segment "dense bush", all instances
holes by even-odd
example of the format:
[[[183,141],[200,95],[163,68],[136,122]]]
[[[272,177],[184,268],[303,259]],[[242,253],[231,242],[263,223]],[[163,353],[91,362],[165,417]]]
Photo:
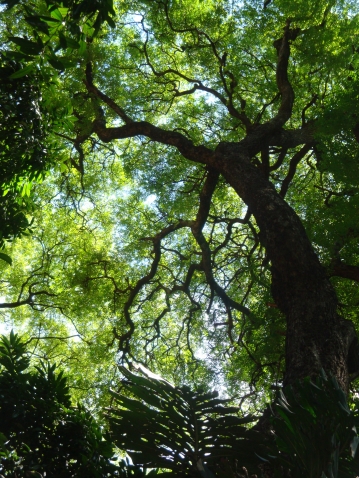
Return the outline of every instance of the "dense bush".
[[[2,336],[0,340],[0,429],[2,441],[2,450],[0,470],[6,477],[24,477],[39,474],[48,477],[77,477],[96,478],[120,475],[120,468],[111,461],[114,452],[110,441],[97,422],[83,406],[72,407],[67,379],[62,372],[57,370],[56,365],[43,362],[39,362],[34,368],[30,370],[30,360],[26,351],[26,344],[12,331],[9,338]]]

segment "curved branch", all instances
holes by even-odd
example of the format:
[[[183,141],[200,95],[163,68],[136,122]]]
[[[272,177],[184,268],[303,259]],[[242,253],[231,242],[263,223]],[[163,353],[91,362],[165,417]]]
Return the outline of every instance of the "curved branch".
[[[0,309],[3,308],[16,308],[25,305],[29,305],[33,308],[36,306],[40,306],[43,304],[36,303],[35,300],[37,296],[41,295],[45,295],[50,297],[54,297],[58,294],[51,293],[45,290],[43,290],[36,292],[32,292],[31,287],[37,284],[33,284],[29,288],[29,294],[27,298],[22,300],[18,299],[17,301],[6,303],[8,302],[2,303],[0,303]]]
[[[250,314],[249,309],[229,297],[221,286],[214,279],[211,260],[211,251],[202,231],[208,217],[213,194],[220,174],[215,170],[210,169],[208,172],[207,178],[200,195],[200,204],[196,219],[191,226],[192,233],[201,249],[202,253],[202,263],[207,282],[221,299],[229,312],[229,308],[233,308],[248,315]]]
[[[118,104],[97,88],[93,83],[93,79],[92,64],[89,62],[86,67],[86,79],[84,82],[87,89],[92,94],[100,99],[106,104],[127,124],[133,123],[133,121]]]
[[[33,301],[33,299],[31,295],[26,299],[22,300],[13,302],[5,303],[0,303],[0,308],[15,308],[19,307],[23,305],[32,305]]]
[[[161,240],[172,232],[181,228],[188,226],[188,222],[184,221],[179,221],[178,223],[169,226],[163,230],[153,238],[145,238],[142,240],[151,240],[153,243],[154,258],[152,262],[150,270],[147,275],[144,276],[136,282],[135,286],[131,290],[128,299],[124,305],[124,309],[123,310],[125,319],[129,329],[119,336],[115,328],[113,331],[115,337],[119,342],[119,351],[125,352],[129,352],[129,342],[135,330],[135,325],[131,318],[130,310],[138,294],[146,284],[148,284],[155,276],[161,257]]]
[[[290,29],[290,20],[287,20],[283,37],[274,42],[274,47],[276,48],[278,56],[276,74],[276,78],[278,89],[281,95],[281,104],[277,114],[271,121],[275,125],[278,127],[282,127],[288,120],[291,116],[294,102],[294,91],[288,77],[288,66],[290,54],[290,41],[294,41],[300,32],[300,29]]]
[[[169,131],[153,125],[145,121],[138,121],[118,127],[107,128],[95,122],[93,126],[93,130],[104,143],[110,142],[116,139],[122,139],[140,136],[145,136],[156,142],[176,147],[181,154],[186,158],[193,161],[204,164],[209,164],[214,158],[214,152],[203,145],[195,146],[192,141],[182,134],[174,131]]]
[[[296,39],[300,32],[299,28],[293,29],[290,28],[290,20],[288,20],[284,29],[284,35],[273,43],[277,51],[277,59],[276,78],[278,90],[281,96],[281,102],[277,114],[267,122],[260,125],[256,125],[248,135],[240,142],[247,150],[252,157],[262,149],[264,145],[281,146],[288,148],[291,147],[290,143],[293,139],[292,135],[288,135],[288,141],[284,138],[288,133],[283,130],[283,126],[291,118],[294,101],[294,91],[288,77],[288,68],[290,53],[290,42]],[[307,136],[307,138],[296,145],[314,141],[312,140],[310,128],[306,127],[296,131],[295,134]]]
[[[311,149],[311,145],[310,144],[306,144],[291,158],[289,168],[287,175],[283,181],[282,184],[280,192],[280,196],[284,198],[288,190],[290,184],[296,172],[296,168],[299,163]]]
[[[271,172],[277,170],[282,164],[287,154],[288,150],[288,148],[284,147],[282,147],[279,153],[278,157],[276,161],[273,165],[269,167],[269,171]]]

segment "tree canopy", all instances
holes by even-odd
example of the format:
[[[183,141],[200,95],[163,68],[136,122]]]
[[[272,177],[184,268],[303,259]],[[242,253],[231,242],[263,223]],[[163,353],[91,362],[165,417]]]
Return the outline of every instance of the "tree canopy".
[[[289,386],[306,377],[316,377],[323,371],[336,379],[349,400],[356,394],[359,371],[358,343],[359,263],[358,255],[359,21],[357,1],[345,0],[260,0],[174,0],[102,1],[70,0],[64,2],[7,0],[1,15],[1,117],[0,150],[2,233],[1,291],[4,322],[31,337],[35,353],[60,363],[66,369],[74,395],[99,408],[109,403],[109,390],[119,378],[118,364],[140,363],[179,386],[216,388],[246,410],[259,414],[282,386]]]

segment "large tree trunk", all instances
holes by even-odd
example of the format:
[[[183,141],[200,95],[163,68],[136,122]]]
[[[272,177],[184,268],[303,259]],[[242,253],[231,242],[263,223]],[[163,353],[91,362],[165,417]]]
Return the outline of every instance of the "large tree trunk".
[[[284,313],[287,321],[286,344],[285,358],[286,362],[284,385],[290,384],[297,379],[318,374],[321,368],[335,376],[344,390],[348,391],[350,376],[355,371],[355,364],[351,365],[351,356],[357,342],[355,330],[351,322],[340,317],[337,312],[337,297],[324,269],[313,249],[300,219],[294,211],[276,191],[274,187],[250,161],[250,154],[240,144],[221,143],[216,151],[216,160],[214,164],[238,194],[249,207],[260,229],[260,238],[267,251],[271,264],[273,297],[280,310]]]

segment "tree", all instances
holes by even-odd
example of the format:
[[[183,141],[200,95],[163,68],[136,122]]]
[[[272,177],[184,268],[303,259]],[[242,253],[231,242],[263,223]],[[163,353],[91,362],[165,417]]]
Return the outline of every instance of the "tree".
[[[20,1],[3,18],[11,41],[4,48],[6,58],[22,55],[23,68],[16,75],[38,70],[49,81],[41,87],[47,108],[61,104],[60,122],[51,130],[63,151],[48,183],[36,192],[41,211],[35,252],[26,255],[31,267],[27,277],[8,274],[11,296],[17,284],[32,297],[36,287],[48,291],[37,304],[27,302],[40,331],[55,327],[52,320],[46,326],[41,310],[56,311],[55,318],[70,317],[91,363],[118,350],[122,361],[139,360],[167,375],[180,375],[183,380],[208,381],[221,369],[224,384],[238,392],[246,379],[257,394],[273,386],[294,384],[300,378],[317,376],[322,369],[335,377],[346,394],[359,372],[358,345],[355,329],[357,318],[357,289],[358,271],[357,265],[358,89],[358,16],[355,1],[285,2],[234,1],[144,1],[102,2],[35,2],[31,7]],[[27,313],[17,312],[22,298],[6,302],[14,305],[14,318]],[[21,245],[15,246],[14,257],[22,257]],[[75,219],[68,225],[69,210]]]

